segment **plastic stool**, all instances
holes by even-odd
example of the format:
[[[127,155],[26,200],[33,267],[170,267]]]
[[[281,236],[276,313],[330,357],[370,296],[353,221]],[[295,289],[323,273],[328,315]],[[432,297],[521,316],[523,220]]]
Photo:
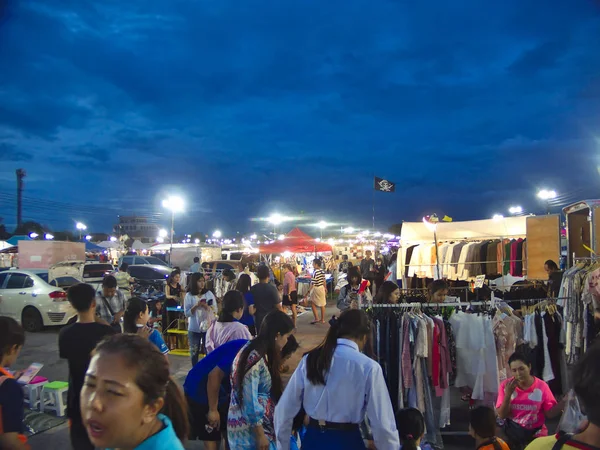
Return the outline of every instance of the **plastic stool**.
[[[41,403],[40,408],[41,412],[54,411],[58,417],[65,416],[66,411],[66,407],[63,396],[68,390],[68,382],[56,381],[43,385]]]
[[[29,409],[40,409],[41,405],[42,391],[44,386],[48,383],[48,379],[44,377],[36,376],[30,383],[23,386],[25,395],[25,402],[29,407]]]

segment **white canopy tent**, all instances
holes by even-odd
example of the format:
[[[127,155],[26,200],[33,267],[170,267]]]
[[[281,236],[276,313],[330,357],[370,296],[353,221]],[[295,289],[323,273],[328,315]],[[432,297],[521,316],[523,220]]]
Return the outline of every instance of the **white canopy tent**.
[[[454,222],[439,222],[435,226],[438,242],[465,240],[481,240],[499,238],[510,238],[525,237],[527,232],[527,216],[470,221]],[[406,251],[409,246],[417,244],[435,243],[433,226],[422,222],[403,222],[401,233],[399,258],[402,258],[397,267],[397,279],[404,279],[406,259]]]
[[[120,244],[118,242],[106,241],[102,241],[97,244],[98,246],[109,249],[115,249],[119,248]]]
[[[0,250],[2,250],[13,247],[14,246],[5,241],[0,241]]]
[[[131,248],[133,250],[142,250],[146,249],[150,247],[150,244],[144,244],[139,240],[135,240],[132,245]]]

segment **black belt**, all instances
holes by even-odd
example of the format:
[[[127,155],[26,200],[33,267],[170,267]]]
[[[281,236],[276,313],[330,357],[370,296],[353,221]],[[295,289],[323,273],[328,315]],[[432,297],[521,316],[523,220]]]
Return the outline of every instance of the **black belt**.
[[[322,431],[327,430],[352,431],[359,430],[359,425],[354,423],[340,423],[317,420],[311,417],[309,421],[309,426],[312,427],[321,429]]]

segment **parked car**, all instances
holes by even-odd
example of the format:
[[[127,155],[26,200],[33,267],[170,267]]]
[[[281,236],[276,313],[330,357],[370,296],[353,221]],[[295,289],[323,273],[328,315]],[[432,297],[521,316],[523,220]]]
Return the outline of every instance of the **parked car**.
[[[45,326],[52,326],[65,325],[70,318],[76,313],[68,301],[65,288],[79,281],[72,277],[58,277],[48,283],[48,271],[31,269],[32,270],[12,270],[0,272],[0,315],[9,316],[20,322],[25,330],[31,332],[38,332]]]
[[[131,276],[137,280],[152,281],[161,281],[164,283],[172,271],[170,267],[159,265],[149,265],[132,265],[128,267],[128,272]]]
[[[73,277],[81,282],[90,283],[97,283],[102,281],[104,277],[114,271],[112,264],[106,263],[79,261],[63,261],[52,266],[48,271],[49,280],[51,280],[62,277]]]
[[[118,261],[118,267],[121,267],[122,263],[127,263],[129,265],[156,265],[170,267],[168,263],[159,258],[152,256],[148,256],[130,255],[121,257]]]

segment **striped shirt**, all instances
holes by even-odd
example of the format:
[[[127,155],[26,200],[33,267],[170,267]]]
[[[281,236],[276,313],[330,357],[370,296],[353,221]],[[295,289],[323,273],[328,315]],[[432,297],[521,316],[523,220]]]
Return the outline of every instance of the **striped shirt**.
[[[313,278],[312,283],[314,287],[320,287],[325,286],[325,273],[323,270],[319,269],[315,269],[313,276]]]

